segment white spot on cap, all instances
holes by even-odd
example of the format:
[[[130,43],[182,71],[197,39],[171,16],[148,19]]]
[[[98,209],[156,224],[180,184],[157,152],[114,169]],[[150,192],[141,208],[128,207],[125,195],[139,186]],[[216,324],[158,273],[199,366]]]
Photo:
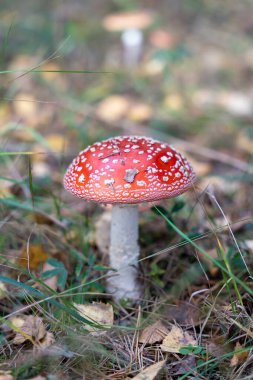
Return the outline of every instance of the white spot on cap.
[[[164,176],[163,179],[163,181],[168,181],[169,179],[169,177],[168,176]]]
[[[137,181],[137,186],[145,186],[146,184],[146,182],[144,181]]]
[[[110,179],[108,179],[104,180],[104,184],[107,185],[114,185],[112,184],[116,181],[112,178]]]
[[[162,162],[167,163],[169,160],[169,158],[165,156],[163,156],[160,158]]]
[[[84,183],[85,178],[84,174],[81,174],[78,179],[79,184],[80,183]]]
[[[110,159],[106,158],[102,160],[103,163],[107,163],[109,160]]]

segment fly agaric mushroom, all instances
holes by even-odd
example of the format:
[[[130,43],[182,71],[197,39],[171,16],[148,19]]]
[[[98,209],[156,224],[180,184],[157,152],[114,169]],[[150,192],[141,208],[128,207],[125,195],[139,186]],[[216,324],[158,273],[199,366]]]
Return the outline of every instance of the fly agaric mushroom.
[[[154,19],[154,14],[147,10],[141,10],[133,12],[121,12],[110,14],[105,17],[103,21],[103,25],[106,30],[110,32],[121,32],[121,39],[123,50],[123,58],[124,64],[128,67],[135,67],[138,63],[140,59],[143,47],[143,29],[147,28],[153,23]]]
[[[64,179],[65,188],[78,197],[90,201],[113,204],[109,253],[111,267],[118,271],[118,276],[113,276],[108,279],[108,287],[115,299],[127,298],[132,299],[140,299],[141,291],[137,278],[139,250],[138,239],[138,203],[149,202],[174,197],[184,192],[191,187],[195,179],[195,174],[190,164],[182,155],[169,145],[146,137],[128,136],[122,136],[95,143],[79,153],[67,170]]]

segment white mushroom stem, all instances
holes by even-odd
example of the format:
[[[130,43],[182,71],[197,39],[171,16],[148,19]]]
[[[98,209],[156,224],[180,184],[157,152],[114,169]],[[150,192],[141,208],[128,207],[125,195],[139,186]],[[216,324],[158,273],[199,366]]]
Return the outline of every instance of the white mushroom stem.
[[[123,32],[121,39],[123,47],[123,59],[125,66],[129,68],[133,68],[136,67],[140,60],[141,55],[143,46],[143,34],[141,30],[137,29],[128,29]]]
[[[110,258],[110,266],[118,272],[112,272],[112,276],[108,280],[108,290],[112,293],[114,298],[118,300],[124,298],[133,299],[139,299],[141,294],[140,287],[137,281],[139,251],[138,238],[138,205],[113,205],[112,214],[110,242],[110,248],[109,252]]]

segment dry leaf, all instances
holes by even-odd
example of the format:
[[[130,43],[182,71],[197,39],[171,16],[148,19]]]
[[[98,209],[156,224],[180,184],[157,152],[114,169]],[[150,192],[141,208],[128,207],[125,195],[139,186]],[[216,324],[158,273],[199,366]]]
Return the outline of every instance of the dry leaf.
[[[38,109],[38,104],[35,99],[34,96],[28,93],[19,93],[15,98],[13,103],[13,107],[16,114],[23,120],[28,122],[32,121],[37,117]]]
[[[166,30],[161,29],[157,29],[152,32],[151,33],[149,39],[150,43],[156,48],[161,49],[167,49],[172,48],[175,46],[176,40],[175,36],[168,31]]]
[[[152,116],[152,112],[153,114],[152,108],[148,105],[144,103],[138,103],[132,105],[127,115],[127,117],[131,120],[135,122],[139,122],[140,123],[149,120]]]
[[[40,343],[45,337],[47,332],[46,331],[43,321],[40,317],[29,315],[31,316],[27,316],[26,315],[19,317],[15,317],[11,319],[11,324],[12,322],[13,329],[16,333],[16,334],[13,340],[13,343],[18,345],[23,343],[27,340],[29,340],[33,342],[34,343]]]
[[[58,152],[60,153],[64,151],[67,145],[67,141],[65,136],[61,134],[49,134],[47,137],[47,142],[50,147],[54,152]]]
[[[183,101],[182,97],[178,94],[171,94],[167,95],[164,101],[165,106],[168,108],[173,111],[179,111],[182,109],[183,105]]]
[[[49,165],[41,161],[42,162],[37,162],[33,163],[32,168],[32,172],[34,177],[43,177],[50,176],[51,173],[51,169]]]
[[[206,162],[202,162],[198,160],[198,161],[191,158],[191,163],[194,168],[194,170],[196,173],[197,177],[201,177],[206,175],[210,173],[212,168],[212,165],[210,163]]]
[[[40,376],[37,376],[26,380],[47,380],[46,377],[42,376],[38,375]]]
[[[195,326],[199,324],[201,320],[201,318],[200,311],[198,307],[188,302],[183,301],[179,301],[177,305],[169,305],[164,307],[164,309],[163,314],[166,319],[170,321],[175,321],[181,326]]]
[[[0,380],[14,380],[14,378],[11,374],[7,373],[10,371],[4,373],[3,374],[1,370],[0,376]]]
[[[46,63],[40,67],[40,70],[45,70],[40,73],[43,78],[49,81],[56,80],[57,80],[61,77],[61,73],[57,71],[61,71],[61,69],[59,65],[57,63],[53,62],[48,62]],[[53,71],[54,72],[49,72],[49,71]]]
[[[24,247],[18,259],[17,263],[22,266],[26,268],[28,268],[32,270],[37,269],[41,264],[45,263],[48,258],[48,253],[43,249],[42,245],[31,244],[28,248],[28,253],[27,251],[27,247]]]
[[[127,112],[130,106],[130,102],[128,98],[127,98],[123,96],[113,95],[108,97],[99,104],[97,108],[97,113],[98,117],[107,122],[111,122],[119,120],[126,115]]]
[[[233,367],[243,363],[247,360],[249,353],[249,351],[245,351],[247,352],[243,352],[235,353],[232,358],[230,363],[230,367]],[[237,342],[235,347],[235,351],[238,351],[243,349],[243,348],[239,342]]]
[[[150,60],[143,65],[142,70],[143,73],[149,76],[155,76],[161,74],[165,67],[166,66],[165,61],[159,60],[154,58]]]
[[[164,326],[160,320],[158,320],[158,321],[147,327],[142,331],[139,338],[139,342],[145,344],[149,344],[160,343],[169,332],[169,330]]]
[[[46,334],[42,340],[38,342],[39,347],[41,348],[45,348],[50,346],[55,343],[55,339],[53,333],[47,331]]]
[[[149,366],[143,370],[137,375],[133,378],[131,379],[134,380],[154,380],[165,364],[166,362],[166,360],[164,360]]]
[[[180,353],[180,349],[187,346],[191,345],[192,346],[197,346],[197,343],[195,339],[187,332],[185,332],[180,328],[174,325],[169,333],[164,339],[160,347],[161,347],[162,351],[166,352],[175,353]]]
[[[103,26],[109,31],[122,31],[122,30],[135,28],[139,29],[143,29],[149,26],[153,21],[154,17],[152,13],[148,11],[142,10],[141,11],[131,12],[122,12],[111,14],[105,17],[103,21]]]
[[[91,303],[93,304],[74,304],[77,310],[81,316],[87,319],[92,322],[95,322],[102,325],[101,328],[105,328],[107,329],[112,327],[114,320],[113,310],[112,306],[113,305],[96,302]],[[100,329],[86,324],[86,328],[91,332],[95,332],[100,331]]]
[[[246,132],[247,131],[241,131],[237,136],[236,143],[237,141],[237,146],[241,149],[249,153],[250,154],[252,154],[253,150],[253,139],[248,136]]]

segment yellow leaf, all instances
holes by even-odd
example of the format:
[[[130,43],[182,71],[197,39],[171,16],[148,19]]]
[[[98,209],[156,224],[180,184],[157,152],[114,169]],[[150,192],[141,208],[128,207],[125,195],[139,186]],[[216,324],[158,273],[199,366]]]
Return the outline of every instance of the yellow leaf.
[[[114,95],[108,97],[99,104],[97,108],[97,114],[101,119],[106,121],[107,122],[111,122],[119,120],[126,115],[130,105],[130,103],[129,99],[123,96]]]
[[[46,335],[46,330],[43,321],[40,317],[30,315],[28,316],[24,315],[24,316],[17,318],[10,319],[14,330],[15,332],[16,330],[16,334],[13,340],[13,343],[18,345],[23,343],[27,340],[29,340],[34,343],[38,343],[44,339]]]
[[[102,328],[106,328],[107,329],[112,327],[114,320],[113,310],[112,305],[102,303],[94,302],[91,304],[74,304],[74,305],[81,316],[87,319],[92,322],[95,322],[103,326],[100,327]],[[99,330],[101,329],[86,324],[86,328],[91,332],[101,331]]]
[[[32,120],[32,122],[37,115],[38,109],[38,104],[35,99],[34,96],[28,93],[19,93],[15,98],[13,103],[13,107],[16,114],[23,120],[28,122]]]
[[[67,145],[67,141],[65,136],[61,134],[49,134],[47,137],[47,142],[51,149],[55,152],[63,152]]]
[[[148,105],[144,103],[138,103],[132,105],[127,115],[129,119],[135,122],[141,122],[139,123],[149,120],[151,117],[153,112],[151,107]]]
[[[13,376],[11,375],[7,372],[3,373],[0,373],[0,380],[14,380]]]
[[[239,365],[243,363],[247,360],[249,353],[249,351],[247,351],[243,352],[235,353],[232,358],[230,363],[230,367],[233,367]],[[243,349],[243,348],[239,342],[237,342],[235,347],[235,351],[239,351]]]
[[[166,362],[166,360],[164,360],[149,366],[143,370],[137,375],[131,380],[154,380],[158,374],[165,364]]]
[[[33,270],[38,268],[41,264],[45,263],[48,257],[48,253],[43,249],[42,245],[38,245],[34,244],[35,245],[29,245],[29,247],[24,247],[19,257],[17,262],[19,265]]]
[[[158,320],[158,321],[147,327],[142,331],[139,338],[139,342],[145,344],[149,344],[160,343],[169,332],[169,330],[164,326],[160,320]]]
[[[167,336],[164,339],[161,345],[161,347],[162,351],[166,352],[175,353],[179,353],[181,348],[191,345],[192,346],[197,346],[197,342],[196,341],[189,333],[184,331],[180,328],[176,326],[173,326],[171,330]]]

